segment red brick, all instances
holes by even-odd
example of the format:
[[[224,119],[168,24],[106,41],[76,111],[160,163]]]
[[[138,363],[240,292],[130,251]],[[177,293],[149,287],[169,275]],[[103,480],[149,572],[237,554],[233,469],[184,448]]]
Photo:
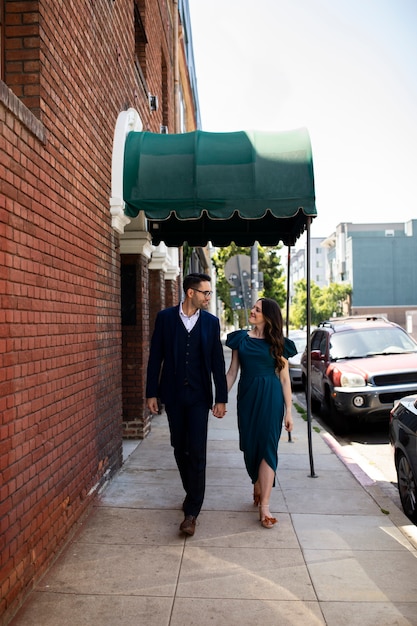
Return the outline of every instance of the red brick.
[[[83,2],[74,14],[69,3],[61,3],[58,15],[51,0],[43,2],[18,1],[5,3],[5,84],[0,82],[0,135],[2,193],[0,197],[0,290],[2,305],[0,312],[0,408],[2,417],[0,459],[3,472],[0,499],[1,560],[0,588],[3,592],[0,612],[9,611],[21,601],[35,575],[40,576],[64,541],[71,526],[78,521],[91,503],[87,495],[108,468],[115,471],[121,464],[122,400],[127,434],[145,437],[151,426],[144,399],[145,369],[148,355],[150,326],[158,309],[178,301],[177,285],[165,282],[161,273],[151,316],[149,312],[149,260],[139,254],[131,257],[137,271],[137,306],[139,313],[136,327],[120,329],[120,259],[118,235],[112,230],[109,208],[113,135],[118,113],[128,105],[138,109],[145,128],[158,132],[162,123],[174,130],[172,47],[171,25],[166,0],[146,3],[148,40],[145,72],[148,90],[162,98],[164,77],[165,110],[150,113],[146,91],[138,81],[133,61],[135,51],[132,0]]]

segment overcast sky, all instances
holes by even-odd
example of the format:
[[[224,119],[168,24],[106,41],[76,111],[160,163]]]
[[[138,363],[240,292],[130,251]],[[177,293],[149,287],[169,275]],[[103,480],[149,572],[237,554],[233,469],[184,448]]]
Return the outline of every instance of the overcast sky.
[[[328,236],[340,222],[404,222],[417,216],[417,0],[189,0],[198,91],[203,130],[225,132],[240,130],[284,130],[307,127],[312,144],[318,217],[313,221],[312,236]]]

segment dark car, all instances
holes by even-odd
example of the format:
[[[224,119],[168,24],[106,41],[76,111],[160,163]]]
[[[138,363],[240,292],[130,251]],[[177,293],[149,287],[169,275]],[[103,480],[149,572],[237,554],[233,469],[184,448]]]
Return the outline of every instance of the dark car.
[[[328,417],[335,432],[341,435],[351,430],[354,423],[359,421],[372,423],[376,421],[387,420],[395,401],[406,395],[417,393],[417,344],[407,332],[396,324],[381,317],[349,317],[321,322],[311,336],[311,398],[313,411],[321,410]],[[301,361],[303,383],[305,390],[307,385],[307,353],[305,349]]]
[[[417,404],[417,395],[412,395],[403,398],[395,405],[390,414],[390,421],[389,432],[390,440],[394,450],[394,459],[397,472],[398,488],[402,506],[406,515],[410,518],[410,520],[417,524]]]

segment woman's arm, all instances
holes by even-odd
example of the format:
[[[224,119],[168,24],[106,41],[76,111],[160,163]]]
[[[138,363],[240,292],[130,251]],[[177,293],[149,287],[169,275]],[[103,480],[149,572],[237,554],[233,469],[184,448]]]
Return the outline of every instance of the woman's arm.
[[[239,369],[240,365],[238,355],[238,351],[233,349],[232,353],[232,357],[228,372],[226,376],[227,380],[227,388],[229,392],[236,379]]]
[[[279,377],[282,385],[284,399],[285,409],[285,414],[284,418],[285,422],[285,429],[289,432],[293,429],[292,408],[292,391],[290,378],[289,371],[289,365],[287,359],[283,358],[284,366],[279,373]]]

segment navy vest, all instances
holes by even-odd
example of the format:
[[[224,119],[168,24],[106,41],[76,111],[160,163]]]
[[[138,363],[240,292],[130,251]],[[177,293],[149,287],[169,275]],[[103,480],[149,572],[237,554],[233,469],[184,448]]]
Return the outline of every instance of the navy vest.
[[[178,318],[179,330],[177,340],[178,353],[177,366],[177,383],[181,386],[189,386],[193,389],[198,389],[202,394],[204,393],[203,386],[201,348],[201,335],[200,331],[201,321],[201,317],[199,317],[197,322],[191,331],[192,332],[188,332],[181,320]]]

